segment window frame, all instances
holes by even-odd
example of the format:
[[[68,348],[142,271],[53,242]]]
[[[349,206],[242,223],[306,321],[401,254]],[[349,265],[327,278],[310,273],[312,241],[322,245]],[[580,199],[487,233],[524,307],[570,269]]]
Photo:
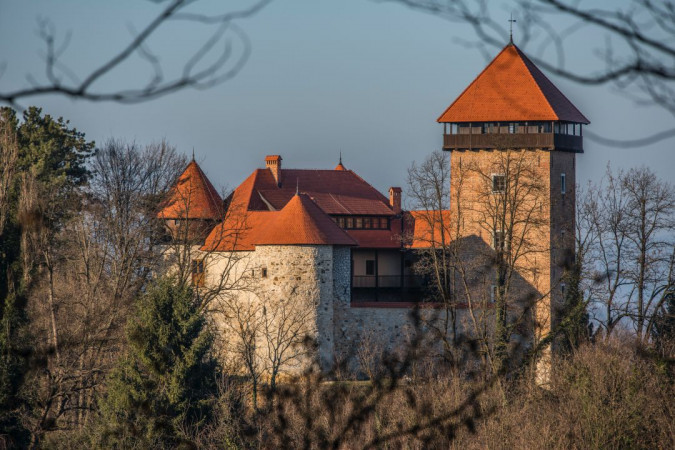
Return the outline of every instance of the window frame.
[[[506,189],[506,181],[505,174],[501,173],[492,173],[491,176],[491,190],[493,194],[500,193],[505,193]],[[496,179],[499,177],[503,178],[502,179],[502,186],[501,190],[495,190],[496,183]]]
[[[365,275],[368,276],[376,276],[376,260],[367,260],[369,259],[365,260]],[[369,271],[369,267],[373,269]],[[373,273],[368,273],[371,272]]]
[[[497,243],[497,235],[501,235],[504,243],[503,248],[504,246],[504,252],[506,253],[508,249],[506,232],[503,230],[494,230],[492,233],[492,246],[493,250],[497,251],[498,246]]]

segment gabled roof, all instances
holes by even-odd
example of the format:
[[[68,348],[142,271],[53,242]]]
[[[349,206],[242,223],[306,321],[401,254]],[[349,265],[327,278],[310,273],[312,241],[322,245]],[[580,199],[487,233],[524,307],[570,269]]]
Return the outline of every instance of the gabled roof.
[[[447,109],[438,119],[438,122],[544,121],[566,121],[586,124],[591,123],[534,64],[517,46],[509,43]]]
[[[286,205],[283,209],[275,214],[272,220],[266,228],[264,233],[259,236],[255,243],[261,245],[358,245],[355,241],[343,230],[305,194],[296,194]]]
[[[281,182],[279,187],[270,170],[266,169],[257,169],[243,182],[235,189],[231,202],[244,207],[250,211],[259,211],[280,210],[295,196],[297,186],[300,191],[308,194],[317,205],[327,214],[364,215],[394,215],[393,211],[390,206],[387,198],[351,170],[333,170],[287,169],[283,168],[281,172]]]
[[[208,236],[202,249],[206,251],[253,251],[256,245],[356,245],[358,244],[327,215],[305,194],[298,194],[293,197],[281,211],[240,211],[236,213],[228,211],[228,216],[224,222],[216,226]]]
[[[177,180],[166,199],[162,204],[162,208],[157,215],[158,218],[167,219],[219,219],[223,217],[224,207],[222,199],[195,160],[192,160]]]

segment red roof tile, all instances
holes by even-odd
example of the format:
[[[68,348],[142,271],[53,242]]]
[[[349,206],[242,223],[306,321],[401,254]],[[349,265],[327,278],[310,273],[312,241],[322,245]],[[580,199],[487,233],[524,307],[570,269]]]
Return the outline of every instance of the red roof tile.
[[[255,240],[255,244],[266,245],[298,245],[302,244],[319,245],[357,245],[356,241],[343,230],[305,194],[298,194],[293,197],[282,210],[276,213],[273,219],[266,228],[264,233]]]
[[[387,198],[357,175],[352,170],[319,170],[281,169],[281,187],[277,185],[269,169],[257,169],[233,192],[232,203],[246,205],[247,210],[280,210],[292,199],[295,194],[297,186],[301,192],[308,194],[326,214],[378,215],[394,215]]]
[[[207,237],[204,245],[201,249],[205,251],[253,251],[259,236],[265,232],[277,212],[263,211],[242,211],[234,214],[230,208],[225,220],[216,226]]]
[[[503,121],[567,121],[588,124],[588,120],[536,66],[514,44],[508,44],[447,109],[438,119],[438,122],[480,122]]]
[[[357,245],[356,241],[334,223],[332,219],[327,215],[304,193],[293,197],[281,211],[243,211],[236,213],[229,210],[226,220],[214,228],[208,236],[202,249],[206,251],[249,251],[254,250],[256,245]]]
[[[184,171],[178,178],[167,198],[162,204],[162,208],[157,215],[158,218],[167,219],[219,219],[223,217],[224,208],[222,199],[197,163],[193,160],[188,165]]]

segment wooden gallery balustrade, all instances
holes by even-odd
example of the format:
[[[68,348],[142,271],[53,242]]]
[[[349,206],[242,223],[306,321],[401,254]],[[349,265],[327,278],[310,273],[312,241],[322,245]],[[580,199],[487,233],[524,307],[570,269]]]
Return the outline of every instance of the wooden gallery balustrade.
[[[583,152],[583,137],[574,135],[550,133],[492,133],[488,134],[445,134],[443,149],[448,150],[496,149],[530,149],[537,148],[553,150],[553,149],[577,152]]]

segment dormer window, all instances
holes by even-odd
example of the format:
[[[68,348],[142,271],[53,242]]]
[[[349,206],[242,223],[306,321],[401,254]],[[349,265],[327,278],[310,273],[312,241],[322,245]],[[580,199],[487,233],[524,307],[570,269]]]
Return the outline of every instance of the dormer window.
[[[500,193],[505,191],[506,184],[505,175],[501,174],[493,174],[492,177],[492,192],[495,193]]]

